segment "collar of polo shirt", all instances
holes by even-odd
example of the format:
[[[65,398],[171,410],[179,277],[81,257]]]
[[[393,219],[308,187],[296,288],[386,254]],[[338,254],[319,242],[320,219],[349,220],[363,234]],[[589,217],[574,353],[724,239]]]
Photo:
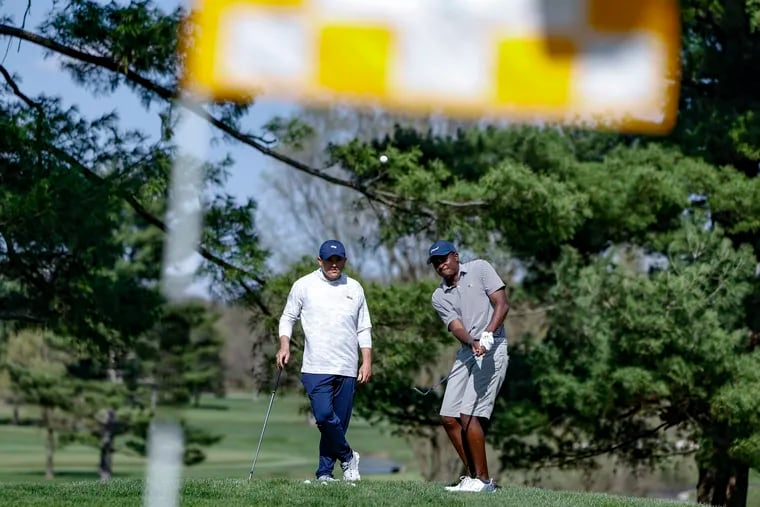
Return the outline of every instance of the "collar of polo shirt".
[[[461,281],[462,275],[467,273],[467,270],[464,268],[465,264],[460,262],[459,265],[459,272],[456,283],[452,285],[447,285],[444,279],[442,279],[441,284],[442,288],[447,291],[452,289],[456,287],[459,283]]]
[[[322,280],[329,283],[334,283],[339,282],[347,276],[345,273],[341,273],[341,274],[337,279],[333,280],[329,280],[325,275],[322,269],[323,268],[319,268],[317,269],[320,279]]]

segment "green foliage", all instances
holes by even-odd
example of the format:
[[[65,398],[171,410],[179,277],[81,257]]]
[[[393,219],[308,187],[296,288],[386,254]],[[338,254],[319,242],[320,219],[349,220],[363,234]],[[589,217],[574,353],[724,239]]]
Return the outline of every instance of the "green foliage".
[[[144,386],[151,386],[158,394],[158,403],[185,405],[192,398],[196,403],[201,392],[212,392],[222,396],[224,392],[221,353],[223,341],[214,325],[219,316],[199,302],[165,306],[162,316],[153,327],[138,339],[134,351],[125,355],[125,380],[130,390],[136,392],[145,391]]]
[[[364,285],[373,325],[373,379],[357,391],[356,412],[371,421],[390,421],[399,434],[413,434],[438,423],[437,410],[441,399],[438,392],[422,397],[413,390],[420,372],[428,368],[440,355],[447,345],[452,349],[455,341],[447,332],[430,305],[430,299],[436,284],[430,281],[412,283],[395,283],[389,286],[372,283]]]
[[[154,142],[143,132],[122,130],[115,112],[92,120],[84,119],[76,108],[65,109],[57,99],[25,96],[22,89],[5,87],[0,98],[2,151],[7,154],[0,163],[0,246],[1,297],[5,321],[51,325],[58,334],[76,336],[84,343],[106,348],[109,343],[129,341],[150,327],[162,302],[156,289],[159,274],[162,220],[174,147],[167,137]],[[147,104],[156,99],[170,100],[179,68],[176,56],[178,27],[183,15],[181,8],[167,15],[151,1],[107,2],[77,1],[54,5],[41,30],[60,44],[93,57],[67,59],[62,65],[84,86],[98,93],[110,93],[123,84],[131,86]],[[203,233],[205,263],[202,272],[210,277],[221,294],[239,296],[262,267],[265,253],[259,248],[253,224],[254,203],[237,204],[222,188],[227,178],[228,159],[205,164],[208,217]],[[222,104],[213,109],[224,119],[233,122],[244,108]],[[168,133],[177,119],[172,103],[166,102],[160,113]],[[138,73],[153,86],[139,86],[119,72]],[[117,63],[117,68],[100,65],[110,58]],[[5,80],[16,86],[20,83],[6,76]]]
[[[25,331],[10,338],[2,368],[9,373],[12,389],[25,400],[51,410],[58,410],[62,416],[73,409],[77,396],[81,394],[82,385],[67,376],[66,366],[71,359],[69,355],[53,344],[54,338],[41,332]],[[58,420],[56,425],[51,419],[50,423],[56,426],[68,424],[64,416]]]
[[[39,106],[50,114],[42,117],[6,103],[0,105],[5,113],[0,124],[2,149],[7,155],[0,164],[0,235],[2,242],[0,261],[0,275],[5,282],[0,296],[5,311],[22,321],[47,324],[60,334],[78,335],[95,346],[139,332],[152,320],[151,312],[158,299],[157,295],[120,262],[121,253],[130,246],[115,236],[120,229],[119,216],[124,207],[112,185],[95,180],[60,158],[55,145],[67,145],[72,138],[77,138],[80,150],[89,151],[92,130],[110,130],[113,126],[109,117],[92,124],[76,118],[76,111],[69,111],[70,118],[58,116],[57,103],[51,101]],[[114,140],[115,146],[119,146],[127,140]],[[107,163],[104,158],[96,163]]]
[[[718,230],[706,230],[699,224],[687,223],[668,248],[667,268],[650,273],[628,272],[615,264],[613,255],[603,256],[586,266],[576,252],[567,249],[557,267],[557,284],[551,293],[550,331],[544,342],[529,353],[535,408],[544,424],[539,433],[541,441],[534,454],[522,455],[513,444],[519,435],[507,435],[502,441],[502,456],[506,464],[527,466],[529,460],[547,459],[559,465],[587,459],[606,452],[615,452],[632,463],[676,452],[673,441],[663,433],[670,427],[688,438],[710,433],[716,425],[728,425],[734,444],[743,449],[753,442],[760,428],[753,407],[760,401],[752,387],[760,355],[747,353],[747,337],[741,303],[750,291],[756,261],[749,248],[734,249]],[[740,404],[735,388],[746,397]],[[527,412],[528,420],[537,416]]]
[[[681,82],[681,101],[678,124],[671,140],[689,154],[702,157],[718,166],[728,164],[750,176],[757,175],[759,117],[756,113],[760,99],[758,95],[760,79],[757,63],[760,59],[760,39],[757,32],[760,6],[756,0],[742,0],[727,3],[710,0],[688,0],[681,2],[683,33],[683,66]]]
[[[116,61],[121,68],[135,71],[160,80],[172,79],[177,72],[178,25],[183,11],[177,9],[168,16],[149,0],[134,0],[125,5],[112,1],[105,3],[86,0],[75,0],[67,3],[66,9],[56,10],[42,27],[42,32],[70,47],[109,57]],[[117,74],[87,63],[75,60],[64,63],[64,67],[82,84],[102,93],[114,91],[120,84],[125,84],[125,80]]]

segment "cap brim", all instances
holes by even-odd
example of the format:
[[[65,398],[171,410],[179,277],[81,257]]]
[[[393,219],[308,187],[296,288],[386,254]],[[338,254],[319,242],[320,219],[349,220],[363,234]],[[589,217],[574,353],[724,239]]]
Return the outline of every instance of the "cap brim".
[[[435,254],[428,257],[427,263],[430,264],[432,263],[432,259],[435,257],[443,257],[447,256],[451,253],[455,253],[457,251],[453,250],[449,251]]]

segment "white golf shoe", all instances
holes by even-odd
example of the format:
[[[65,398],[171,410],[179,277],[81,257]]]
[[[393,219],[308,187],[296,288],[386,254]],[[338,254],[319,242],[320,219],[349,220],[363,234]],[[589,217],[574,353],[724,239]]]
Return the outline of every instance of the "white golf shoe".
[[[492,478],[487,483],[478,478],[469,478],[469,480],[462,483],[460,488],[454,491],[461,492],[491,492],[495,491],[495,485]]]
[[[332,482],[339,482],[338,480],[329,475],[322,475],[317,478],[317,481],[323,484],[326,484]]]
[[[447,491],[459,491],[462,487],[462,486],[468,482],[473,480],[471,477],[467,476],[462,476],[459,478],[459,482],[455,485],[445,487],[446,492]]]
[[[341,463],[341,467],[343,471],[343,479],[346,481],[350,481],[352,482],[360,480],[359,466],[360,456],[358,452],[352,450],[352,458],[348,461]]]

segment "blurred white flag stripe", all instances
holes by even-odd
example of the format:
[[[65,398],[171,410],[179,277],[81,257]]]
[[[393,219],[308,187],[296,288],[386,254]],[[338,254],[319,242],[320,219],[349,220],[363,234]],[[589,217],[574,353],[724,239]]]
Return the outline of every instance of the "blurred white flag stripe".
[[[472,109],[474,113],[547,114],[548,119],[605,112],[619,117],[662,118],[664,105],[673,101],[675,92],[669,85],[677,68],[677,11],[672,0],[632,0],[618,2],[620,13],[598,0],[291,0],[283,2],[218,0],[219,17],[206,22],[217,24],[212,67],[191,63],[191,76],[213,93],[223,96],[246,90],[321,102],[344,98],[364,100],[401,108]]]

